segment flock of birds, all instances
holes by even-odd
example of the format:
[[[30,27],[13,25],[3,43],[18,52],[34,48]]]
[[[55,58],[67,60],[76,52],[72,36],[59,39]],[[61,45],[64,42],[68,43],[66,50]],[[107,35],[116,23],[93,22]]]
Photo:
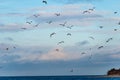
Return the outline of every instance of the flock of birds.
[[[67,21],[63,22],[65,23],[61,23],[58,25],[65,27],[69,29],[71,29],[75,26],[73,25],[67,26]],[[92,8],[91,8],[82,12],[82,14],[89,14],[95,10],[95,7],[94,7]],[[53,33],[49,34],[50,39],[51,38],[57,34],[56,32],[51,32]],[[113,37],[111,37],[109,38],[105,41],[107,43],[113,40]],[[65,43],[65,41],[60,41],[56,44],[59,45]],[[34,22],[32,21],[26,21],[27,22],[25,23],[30,25]],[[47,5],[49,3],[47,1],[43,0],[42,3]],[[61,13],[55,13],[54,15],[58,16],[57,17],[61,16]],[[37,18],[41,15],[37,14],[32,15],[36,18]],[[105,47],[102,45],[100,46],[98,46],[97,49],[101,49]],[[94,40],[96,39],[92,36],[89,36],[90,39]],[[54,21],[51,20],[47,22],[46,23],[50,24]],[[33,26],[36,27],[37,27],[41,24],[39,23],[38,23]],[[65,35],[69,36],[72,36],[72,33],[68,33]],[[82,52],[81,55],[85,55],[86,53],[87,52]],[[99,26],[100,29],[104,28],[104,26]],[[57,49],[54,50],[58,52],[60,51],[57,47]],[[8,46],[5,50],[9,51],[7,50],[9,50]],[[74,72],[73,68],[71,71],[70,69],[70,72]],[[22,28],[21,29],[25,30],[28,28]],[[114,14],[117,14],[119,12],[114,12]],[[118,25],[120,25],[120,22],[118,22]],[[117,31],[117,29],[114,29],[114,31]],[[15,45],[13,48],[16,49]],[[91,50],[91,49],[90,48],[90,50]],[[91,56],[92,56],[92,55],[91,54]]]
[[[63,22],[65,23],[61,23],[58,25],[65,27],[69,29],[71,29],[75,26],[73,25],[67,26],[67,21]],[[82,12],[82,14],[89,14],[93,12],[94,10],[95,12],[95,7],[91,8],[89,8],[89,9]],[[113,40],[113,37],[111,37],[109,38],[104,42],[108,43]],[[58,33],[54,32],[49,35],[50,37],[51,38]],[[61,41],[56,44],[59,45],[65,43],[65,41]],[[97,49],[101,49],[105,47],[102,45],[100,46],[98,46]],[[55,13],[55,15],[59,17],[60,15],[61,17],[61,13]],[[47,4],[49,3],[45,0],[43,0],[42,3]],[[72,33],[68,33],[65,35],[69,36],[72,36]],[[54,21],[49,20],[51,21],[46,22],[49,24],[50,24]],[[96,39],[92,36],[88,37],[91,38],[93,40],[94,40]],[[38,17],[41,15],[32,15],[37,18]],[[86,53],[87,52],[82,52],[81,55],[85,55]],[[99,26],[100,29],[104,28],[104,26]],[[54,50],[58,52],[60,51],[57,47],[57,49]],[[31,20],[30,22],[26,22],[26,23],[31,24],[32,22]],[[73,68],[71,71],[70,69],[70,72],[74,72]],[[114,12],[114,14],[117,14],[119,12]],[[35,25],[36,27],[40,25],[38,24]],[[92,56],[92,53],[91,56],[89,57],[91,60]],[[120,22],[118,22],[118,25],[120,25]],[[114,31],[117,31],[117,29],[114,29]],[[90,49],[91,51],[91,48]]]

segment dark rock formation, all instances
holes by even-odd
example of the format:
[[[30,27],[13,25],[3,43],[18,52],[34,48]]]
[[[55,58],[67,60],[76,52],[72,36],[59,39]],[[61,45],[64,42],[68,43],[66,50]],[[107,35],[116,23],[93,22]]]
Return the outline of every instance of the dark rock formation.
[[[107,72],[108,77],[109,76],[120,76],[120,69],[116,69],[114,68],[110,70]]]

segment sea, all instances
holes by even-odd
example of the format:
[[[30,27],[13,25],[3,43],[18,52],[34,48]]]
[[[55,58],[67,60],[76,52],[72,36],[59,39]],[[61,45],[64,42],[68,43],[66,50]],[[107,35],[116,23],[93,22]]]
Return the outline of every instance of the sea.
[[[9,77],[5,76],[7,77],[0,77],[0,80],[120,80],[120,77],[113,77],[99,76],[19,76],[13,77]]]

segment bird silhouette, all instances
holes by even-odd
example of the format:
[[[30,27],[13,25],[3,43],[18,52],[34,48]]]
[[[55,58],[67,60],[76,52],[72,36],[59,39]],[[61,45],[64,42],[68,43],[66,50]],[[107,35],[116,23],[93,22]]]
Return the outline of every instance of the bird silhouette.
[[[102,29],[103,27],[104,26],[100,26],[98,27]]]
[[[118,25],[120,25],[120,22],[118,22]]]
[[[37,17],[41,16],[38,14],[34,14],[33,16],[37,18]]]
[[[98,47],[98,49],[100,49],[104,47],[105,46],[102,46]]]
[[[22,28],[20,29],[26,30],[28,28]]]
[[[87,10],[82,12],[84,13],[83,14],[87,13],[91,13]]]
[[[65,28],[72,29],[73,25],[69,26],[68,26]]]
[[[51,21],[46,22],[49,24],[50,24],[53,22]]]
[[[13,48],[16,49],[15,45]]]
[[[64,43],[64,41],[61,41],[56,44],[58,45]]]
[[[45,4],[47,4],[47,1],[43,0],[42,2]]]
[[[56,16],[60,16],[60,13],[55,13]]]
[[[114,31],[117,31],[117,29],[114,29]]]
[[[59,49],[55,49],[55,51],[59,52]]]
[[[32,23],[32,21],[28,22],[28,21],[25,23],[30,24]]]
[[[60,24],[58,25],[65,26],[67,22],[62,23],[64,24]]]
[[[87,53],[83,52],[81,54],[83,55]]]
[[[114,14],[117,14],[117,12],[114,12]]]
[[[106,41],[107,43],[113,39],[114,38],[110,38]]]
[[[71,33],[67,33],[67,36],[71,36]]]
[[[93,39],[94,41],[95,38],[91,36],[89,38]]]
[[[50,38],[51,37],[57,33],[54,32],[50,34]]]
[[[34,26],[34,27],[38,27],[40,23],[39,23]]]
[[[88,10],[90,11],[94,11],[95,7],[94,7],[90,9]]]
[[[9,50],[9,48],[6,48],[6,50]]]

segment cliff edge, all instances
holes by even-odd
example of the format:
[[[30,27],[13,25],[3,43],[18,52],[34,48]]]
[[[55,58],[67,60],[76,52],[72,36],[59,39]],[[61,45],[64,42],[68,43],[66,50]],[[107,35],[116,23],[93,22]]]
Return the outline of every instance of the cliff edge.
[[[114,68],[110,70],[107,72],[108,77],[109,76],[120,76],[120,69],[116,69]]]

